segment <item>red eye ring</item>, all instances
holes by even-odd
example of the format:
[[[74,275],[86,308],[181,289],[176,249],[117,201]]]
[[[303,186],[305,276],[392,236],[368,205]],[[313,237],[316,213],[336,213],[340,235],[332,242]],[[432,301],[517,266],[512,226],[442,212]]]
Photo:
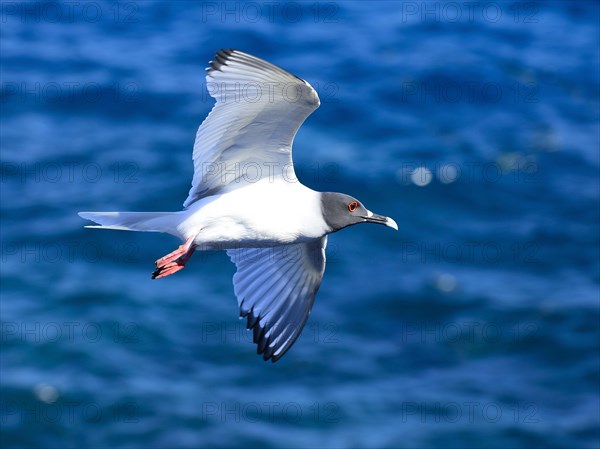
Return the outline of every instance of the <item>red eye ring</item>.
[[[358,202],[356,201],[352,201],[354,202],[349,203],[347,207],[350,213],[354,212],[358,207]]]

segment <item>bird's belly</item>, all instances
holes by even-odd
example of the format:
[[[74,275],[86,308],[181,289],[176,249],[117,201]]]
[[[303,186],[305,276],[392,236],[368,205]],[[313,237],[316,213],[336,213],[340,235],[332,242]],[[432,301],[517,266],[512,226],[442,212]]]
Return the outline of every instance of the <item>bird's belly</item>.
[[[193,242],[202,249],[228,249],[254,247],[270,247],[280,245],[297,243],[306,239],[302,237],[291,233],[280,233],[276,235],[266,232],[260,228],[245,226],[235,223],[216,226],[207,226],[200,231]]]
[[[247,247],[269,247],[303,242],[317,238],[325,234],[325,225],[319,222],[321,216],[311,216],[305,212],[318,208],[320,213],[320,203],[309,194],[303,194],[298,198],[294,198],[294,192],[281,195],[282,191],[269,186],[266,191],[256,188],[228,193],[199,206],[196,210],[190,211],[190,216],[183,224],[183,234],[187,237],[195,235],[194,243],[202,249],[227,249]]]
[[[256,247],[269,247],[303,242],[315,238],[315,236],[304,234],[290,222],[287,227],[283,222],[279,227],[275,228],[269,223],[254,219],[247,219],[241,220],[237,217],[220,217],[219,219],[206,222],[197,234],[194,243],[202,249],[226,249]]]

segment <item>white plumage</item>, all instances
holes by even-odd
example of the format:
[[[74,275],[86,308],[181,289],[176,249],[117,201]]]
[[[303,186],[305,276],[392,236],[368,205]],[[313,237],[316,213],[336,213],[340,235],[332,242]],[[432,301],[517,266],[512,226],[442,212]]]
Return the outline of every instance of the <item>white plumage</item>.
[[[220,50],[207,70],[207,87],[216,104],[197,132],[193,153],[194,175],[191,189],[181,212],[81,212],[80,216],[98,223],[100,228],[169,233],[185,241],[184,245],[156,262],[155,278],[167,276],[182,269],[195,250],[225,249],[237,268],[233,281],[241,316],[248,318],[248,328],[254,330],[254,340],[265,360],[276,361],[290,348],[304,327],[324,274],[327,234],[360,222],[374,222],[397,228],[394,220],[373,214],[353,198],[342,194],[323,194],[307,188],[297,180],[292,164],[292,145],[296,132],[304,121],[320,104],[316,91],[305,81],[267,62],[237,50]]]

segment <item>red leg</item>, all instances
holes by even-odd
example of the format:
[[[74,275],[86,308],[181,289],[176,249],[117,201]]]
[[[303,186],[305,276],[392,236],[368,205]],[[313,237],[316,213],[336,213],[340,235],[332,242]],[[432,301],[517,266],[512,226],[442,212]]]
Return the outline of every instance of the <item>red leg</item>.
[[[186,263],[191,257],[195,250],[195,246],[192,246],[193,238],[192,237],[176,250],[160,259],[156,261],[157,269],[152,274],[152,279],[156,279],[165,277],[175,273],[184,268]]]
[[[185,255],[189,252],[193,241],[195,236],[191,236],[193,237],[188,238],[184,244],[179,246],[176,250],[159,259],[155,263],[157,268],[161,268],[166,265],[176,260]]]

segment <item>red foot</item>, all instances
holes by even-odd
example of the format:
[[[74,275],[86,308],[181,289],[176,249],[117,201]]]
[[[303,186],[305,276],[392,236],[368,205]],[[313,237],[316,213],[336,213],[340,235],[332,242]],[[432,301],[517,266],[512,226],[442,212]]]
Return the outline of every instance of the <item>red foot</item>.
[[[178,249],[155,261],[155,263],[157,268],[160,268],[165,265],[176,260],[186,254],[190,250],[194,237],[190,237],[184,244],[178,247]]]
[[[191,257],[195,250],[192,244],[194,237],[190,237],[187,241],[176,250],[161,258],[155,262],[157,269],[152,274],[152,279],[156,279],[165,277],[175,273],[184,268],[186,263]]]
[[[154,271],[152,275],[152,279],[158,279],[166,277],[177,272],[181,270],[185,267],[185,264],[180,264],[176,261],[177,262],[173,262]]]

